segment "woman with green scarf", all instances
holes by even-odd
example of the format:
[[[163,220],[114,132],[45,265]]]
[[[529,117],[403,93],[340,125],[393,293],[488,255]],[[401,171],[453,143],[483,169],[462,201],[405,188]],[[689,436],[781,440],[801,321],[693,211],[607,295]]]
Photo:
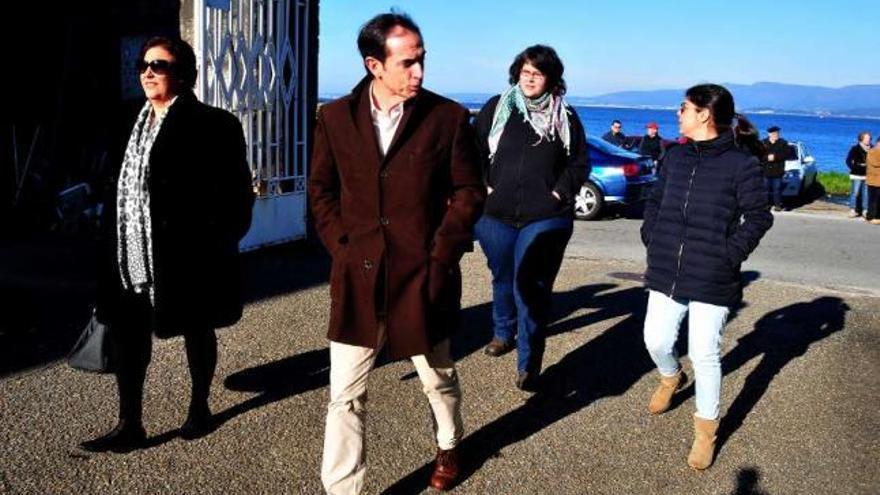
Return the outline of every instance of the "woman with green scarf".
[[[475,227],[475,235],[481,246],[493,275],[493,338],[484,350],[489,356],[500,356],[517,347],[518,353],[516,387],[534,392],[538,384],[553,286],[573,227],[573,198],[590,172],[584,129],[576,113],[564,100],[563,64],[552,47],[536,45],[527,48],[515,58],[509,70],[511,86],[501,94],[490,99],[480,111],[476,123],[484,177],[488,195],[483,216]]]

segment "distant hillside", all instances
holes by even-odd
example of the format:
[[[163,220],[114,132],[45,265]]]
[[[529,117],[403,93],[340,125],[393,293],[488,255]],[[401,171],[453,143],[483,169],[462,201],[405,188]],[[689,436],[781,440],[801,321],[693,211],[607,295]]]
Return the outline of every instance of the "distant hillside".
[[[733,93],[740,111],[840,115],[870,117],[880,117],[880,85],[861,85],[833,88],[764,82],[749,85],[725,84]],[[568,97],[571,103],[577,105],[599,105],[637,107],[675,107],[680,103],[685,89],[675,90],[633,91],[616,92],[592,97]]]

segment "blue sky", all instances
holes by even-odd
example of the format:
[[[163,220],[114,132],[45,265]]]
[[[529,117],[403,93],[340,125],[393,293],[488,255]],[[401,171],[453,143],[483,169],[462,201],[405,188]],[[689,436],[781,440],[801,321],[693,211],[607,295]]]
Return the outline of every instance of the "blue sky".
[[[347,92],[364,74],[355,39],[360,26],[372,16],[396,6],[411,15],[421,28],[427,50],[425,86],[440,93],[496,93],[506,85],[506,71],[514,56],[529,44],[541,43],[553,46],[563,60],[570,95],[587,96],[622,90],[681,88],[703,81],[749,84],[764,81],[837,87],[854,84],[880,84],[878,7],[876,1],[773,1],[668,0],[615,2],[603,1],[535,0],[527,2],[512,0],[398,0],[394,2],[369,0],[321,0],[320,11],[319,92],[324,97]]]

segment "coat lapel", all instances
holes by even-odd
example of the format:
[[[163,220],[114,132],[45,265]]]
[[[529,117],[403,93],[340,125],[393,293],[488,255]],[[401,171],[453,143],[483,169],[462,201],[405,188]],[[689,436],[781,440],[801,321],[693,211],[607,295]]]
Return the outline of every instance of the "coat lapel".
[[[377,141],[370,113],[369,90],[370,78],[365,78],[352,90],[351,107],[351,113],[352,119],[361,143],[360,149],[364,150],[364,158],[371,168],[378,170],[381,162]]]

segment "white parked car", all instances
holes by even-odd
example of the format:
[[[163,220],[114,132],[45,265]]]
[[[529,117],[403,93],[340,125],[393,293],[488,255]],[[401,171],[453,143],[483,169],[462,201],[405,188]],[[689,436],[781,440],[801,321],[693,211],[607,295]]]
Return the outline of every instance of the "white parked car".
[[[799,141],[789,142],[791,153],[791,158],[785,162],[785,170],[783,178],[783,186],[782,195],[785,197],[800,197],[816,183],[817,171],[815,160],[804,143]]]

